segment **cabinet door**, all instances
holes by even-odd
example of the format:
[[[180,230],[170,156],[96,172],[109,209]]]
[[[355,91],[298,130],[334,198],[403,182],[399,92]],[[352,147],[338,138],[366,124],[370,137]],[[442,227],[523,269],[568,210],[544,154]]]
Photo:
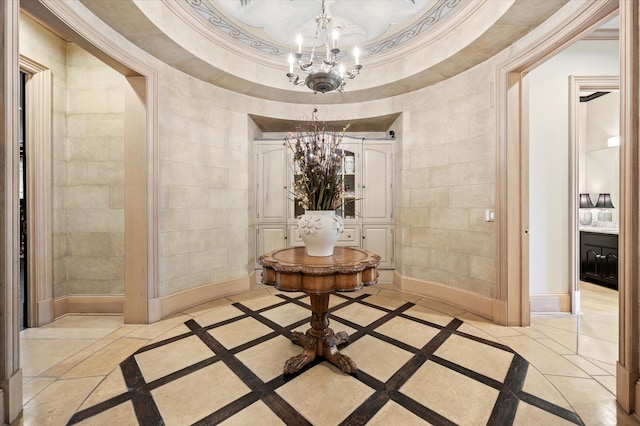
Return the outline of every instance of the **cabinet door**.
[[[362,150],[362,202],[363,204],[362,215],[364,222],[390,222],[392,219],[392,146],[389,144],[370,144],[364,143]]]
[[[357,221],[360,214],[358,199],[360,197],[361,161],[360,144],[342,143],[341,146],[344,156],[342,168],[344,191],[342,200],[337,212],[347,223]]]
[[[603,248],[602,253],[600,258],[601,264],[601,279],[603,283],[609,285],[614,286],[616,289],[618,285],[618,258],[617,249],[607,248]]]
[[[287,196],[288,192],[287,177],[289,174],[286,154],[287,153],[283,144],[258,145],[257,154],[256,180],[257,196],[257,219],[261,222],[286,222],[287,218]]]
[[[363,226],[362,247],[364,249],[380,256],[380,266],[381,268],[393,266],[393,227],[389,225],[384,226],[368,225]]]
[[[599,281],[600,279],[600,249],[586,246],[583,253],[584,261],[582,265],[582,270],[584,278]]]
[[[256,242],[257,246],[256,258],[263,254],[270,252],[274,250],[282,249],[287,247],[287,231],[285,225],[273,225],[275,226],[265,225],[257,228]]]

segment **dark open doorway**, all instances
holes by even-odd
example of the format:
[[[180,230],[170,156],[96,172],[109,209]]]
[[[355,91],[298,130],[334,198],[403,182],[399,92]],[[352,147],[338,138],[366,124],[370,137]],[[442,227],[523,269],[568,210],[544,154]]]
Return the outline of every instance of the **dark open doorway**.
[[[20,122],[19,129],[19,174],[20,218],[19,250],[20,266],[20,323],[21,329],[28,328],[28,304],[27,249],[27,193],[27,183],[26,179],[27,173],[26,149],[25,102],[25,85],[27,76],[23,71],[20,75],[19,118]]]

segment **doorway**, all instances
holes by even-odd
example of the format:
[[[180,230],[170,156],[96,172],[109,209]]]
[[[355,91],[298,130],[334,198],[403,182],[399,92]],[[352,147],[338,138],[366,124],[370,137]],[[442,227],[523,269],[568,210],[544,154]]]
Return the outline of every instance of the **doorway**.
[[[28,311],[29,307],[28,276],[27,235],[27,195],[26,191],[27,187],[27,169],[26,134],[26,107],[25,84],[27,77],[25,73],[21,71],[19,85],[19,229],[19,250],[20,294],[20,330],[24,329],[28,327]]]

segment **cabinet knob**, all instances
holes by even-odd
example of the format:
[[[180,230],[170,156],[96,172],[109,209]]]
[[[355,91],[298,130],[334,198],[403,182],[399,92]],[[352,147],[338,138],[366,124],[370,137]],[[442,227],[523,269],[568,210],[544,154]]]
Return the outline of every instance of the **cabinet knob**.
[[[365,186],[363,183],[362,188],[366,188],[366,184]]]

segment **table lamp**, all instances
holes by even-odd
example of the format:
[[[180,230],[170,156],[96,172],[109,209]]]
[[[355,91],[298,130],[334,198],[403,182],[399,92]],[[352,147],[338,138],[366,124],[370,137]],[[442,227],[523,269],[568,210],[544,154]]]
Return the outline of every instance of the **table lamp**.
[[[583,193],[578,196],[580,197],[579,202],[579,209],[588,209],[595,208],[590,198],[589,193]],[[584,210],[580,212],[580,221],[579,219],[581,225],[587,225],[591,224],[592,220],[592,214],[589,210]]]
[[[606,209],[614,208],[613,203],[612,205],[610,194],[608,193],[600,193],[595,207],[602,209],[598,214],[598,221],[612,221],[612,213]]]

